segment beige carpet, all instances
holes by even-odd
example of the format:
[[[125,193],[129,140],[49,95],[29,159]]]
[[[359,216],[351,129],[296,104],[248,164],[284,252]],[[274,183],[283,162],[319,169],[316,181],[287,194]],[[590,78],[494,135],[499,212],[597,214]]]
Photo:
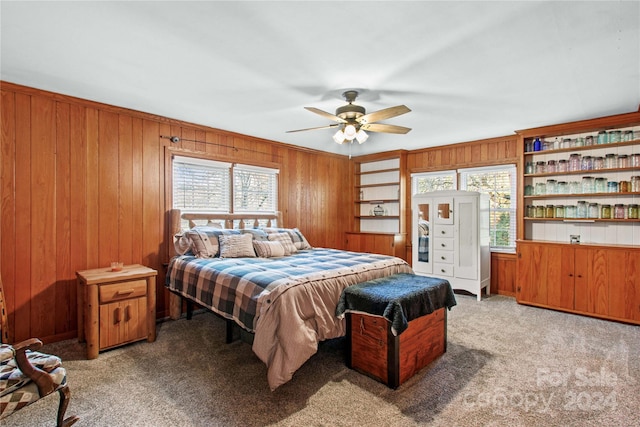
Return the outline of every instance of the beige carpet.
[[[68,413],[81,416],[77,426],[490,426],[640,426],[640,327],[633,326],[518,305],[513,299],[494,295],[478,303],[473,297],[457,295],[458,305],[449,312],[448,349],[446,354],[395,391],[344,366],[342,339],[324,343],[318,353],[297,372],[293,380],[271,393],[267,385],[265,367],[253,354],[249,345],[241,341],[224,345],[224,323],[210,313],[197,314],[192,320],[168,321],[158,324],[158,340],[154,343],[141,342],[101,353],[97,360],[84,360],[84,347],[73,340],[45,346],[45,350],[63,356],[73,396]],[[48,397],[2,421],[1,426],[54,426],[58,397]]]

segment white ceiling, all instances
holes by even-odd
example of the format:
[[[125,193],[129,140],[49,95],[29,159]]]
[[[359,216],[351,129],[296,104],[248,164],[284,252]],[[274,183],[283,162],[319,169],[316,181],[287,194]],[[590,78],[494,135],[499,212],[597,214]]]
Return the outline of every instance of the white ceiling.
[[[325,1],[116,2],[15,2],[1,1],[1,76],[2,80],[272,140],[343,154],[365,154],[402,148],[413,149],[512,134],[514,130],[633,111],[640,106],[640,1],[543,2]],[[333,123],[302,108],[309,105],[332,113],[345,102],[340,95],[347,89],[362,90],[357,102],[370,112],[404,103],[413,111],[384,122],[413,128],[407,135],[373,134],[365,144],[339,145],[332,141],[333,128],[288,134],[284,131],[326,125]]]

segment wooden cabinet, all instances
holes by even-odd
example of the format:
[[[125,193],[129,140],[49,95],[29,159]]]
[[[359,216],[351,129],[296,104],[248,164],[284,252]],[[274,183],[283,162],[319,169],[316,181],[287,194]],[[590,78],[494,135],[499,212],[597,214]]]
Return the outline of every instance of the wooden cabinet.
[[[412,266],[416,274],[435,276],[448,280],[454,290],[462,290],[475,294],[480,301],[483,288],[490,294],[491,258],[489,243],[489,201],[487,195],[468,191],[436,191],[414,195],[412,203],[412,237],[413,245]]]
[[[112,271],[108,268],[77,271],[78,289],[78,337],[81,342],[87,340],[87,358],[92,359],[97,357],[99,351],[127,343],[147,339],[150,343],[156,339],[156,271],[141,265],[128,265],[120,271]]]
[[[356,251],[392,255],[406,258],[405,184],[406,178],[406,153],[402,151],[393,152],[360,157],[353,159],[354,173],[354,196],[353,225],[352,230],[346,234],[347,249]]]
[[[346,244],[347,250],[357,252],[374,253],[399,257],[404,259],[406,235],[398,233],[377,233],[355,232],[346,232]]]
[[[573,245],[565,243],[547,242],[517,241],[517,281],[516,298],[519,303],[527,304],[608,319],[640,324],[640,247],[611,247],[595,245]]]

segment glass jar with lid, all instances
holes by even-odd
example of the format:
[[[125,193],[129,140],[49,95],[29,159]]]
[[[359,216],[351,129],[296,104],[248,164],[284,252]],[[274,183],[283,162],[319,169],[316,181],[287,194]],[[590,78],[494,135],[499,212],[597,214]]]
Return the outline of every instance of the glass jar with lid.
[[[599,217],[599,208],[598,203],[593,202],[588,204],[588,218],[593,219],[595,219]]]
[[[630,160],[628,156],[623,154],[618,156],[618,168],[628,168],[630,165]]]
[[[616,143],[621,141],[621,131],[619,130],[613,130],[615,131],[611,131],[608,133],[608,137],[609,143]]]
[[[613,214],[615,219],[624,219],[625,217],[625,206],[622,204],[615,204],[614,209],[614,214]]]
[[[630,166],[633,167],[640,167],[640,154],[635,153],[630,156]]]
[[[623,132],[622,137],[622,141],[627,142],[633,140],[633,131],[631,130],[627,130]]]
[[[565,214],[565,209],[564,205],[555,205],[555,218],[564,218]]]
[[[618,183],[614,181],[609,181],[607,184],[607,192],[612,193],[617,193],[618,191]]]
[[[627,218],[630,219],[638,219],[638,204],[629,204],[628,207],[627,214]]]
[[[537,163],[536,161],[535,172],[537,174],[541,174],[546,173],[546,162],[542,161],[538,161]]]
[[[599,133],[598,131],[597,142],[599,144],[606,144],[609,142],[608,137],[608,135],[606,131],[600,131]]]
[[[610,153],[605,155],[605,168],[609,169],[613,169],[618,167],[618,160],[616,154]]]
[[[546,184],[544,183],[537,183],[536,182],[534,191],[535,195],[545,195],[546,193]]]
[[[569,218],[569,219],[578,217],[577,216],[577,207],[574,205],[569,205],[565,206],[565,218]]]
[[[593,135],[589,135],[585,137],[585,144],[586,146],[590,146],[594,144],[594,137]]]
[[[557,172],[567,172],[569,168],[569,163],[566,159],[562,159],[557,161]],[[640,160],[640,155],[638,155],[639,157],[639,162]]]
[[[577,153],[575,153],[570,155],[569,160],[569,171],[577,171],[581,170],[581,155]]]
[[[582,193],[594,193],[595,191],[595,182],[594,177],[590,176],[584,176],[582,179]]]
[[[577,204],[576,217],[579,218],[587,218],[588,212],[588,206],[586,201],[578,201]]]
[[[557,162],[554,160],[549,160],[547,163],[547,170],[546,168],[547,173],[553,173],[557,172]]]
[[[586,155],[582,157],[581,162],[581,170],[592,170],[593,168],[593,160],[592,156]]]
[[[598,193],[606,193],[607,191],[607,178],[602,177],[599,177],[595,178],[595,192]]]
[[[548,179],[546,182],[546,194],[556,194],[557,192],[557,180],[553,179]]]
[[[526,208],[526,214],[525,216],[529,218],[534,218],[535,216],[535,206],[533,205],[527,205]]]
[[[545,208],[543,205],[540,205],[536,206],[535,214],[535,218],[544,218],[545,216]]]
[[[570,181],[569,184],[569,194],[581,194],[582,192],[582,186],[580,182],[578,181]]]
[[[534,189],[533,185],[527,184],[529,185],[525,185],[524,190],[524,195],[526,196],[530,196],[534,195]]]
[[[553,205],[549,204],[550,205],[546,205],[545,212],[545,218],[554,218],[555,211]]]
[[[556,186],[556,190],[557,194],[568,194],[568,186],[566,181],[558,181]]]
[[[600,156],[597,156],[593,158],[593,169],[595,170],[604,169],[605,165],[604,161],[604,157]]]
[[[640,192],[640,176],[631,176],[630,181],[631,188],[630,189],[631,192]]]
[[[600,214],[600,218],[605,219],[611,219],[611,205],[609,204],[603,204],[601,205]]]
[[[534,163],[532,162],[526,162],[525,167],[525,174],[533,174],[534,172]]]

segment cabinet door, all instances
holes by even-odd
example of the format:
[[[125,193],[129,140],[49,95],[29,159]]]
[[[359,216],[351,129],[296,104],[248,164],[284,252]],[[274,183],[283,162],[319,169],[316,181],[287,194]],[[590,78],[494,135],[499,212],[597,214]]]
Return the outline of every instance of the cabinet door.
[[[454,206],[452,198],[434,198],[435,212],[435,218],[432,220],[437,224],[454,224]]]
[[[618,319],[640,320],[640,251],[610,250],[608,258],[609,268],[609,315]]]
[[[455,276],[465,279],[478,280],[479,268],[478,213],[478,199],[475,197],[460,197],[455,199],[454,206],[454,214],[457,215],[455,228],[456,242],[456,249]]]
[[[609,308],[609,272],[607,249],[597,249],[575,248],[575,274],[576,310],[594,314],[607,315]]]
[[[574,309],[574,249],[571,247],[549,246],[547,250],[547,272],[546,276],[547,284],[547,302],[550,306],[559,308]]]
[[[417,274],[431,274],[433,270],[433,241],[434,229],[431,218],[432,199],[421,199],[416,195],[412,211],[413,218],[412,221],[413,226],[412,237],[412,267]]]
[[[147,337],[146,317],[147,297],[141,297],[132,299],[100,305],[100,349],[108,348],[114,346],[124,343],[148,338]]]
[[[547,290],[548,275],[549,246],[545,245],[525,244],[520,244],[518,248],[517,273],[518,281],[518,301],[541,304],[547,305],[548,301]]]

